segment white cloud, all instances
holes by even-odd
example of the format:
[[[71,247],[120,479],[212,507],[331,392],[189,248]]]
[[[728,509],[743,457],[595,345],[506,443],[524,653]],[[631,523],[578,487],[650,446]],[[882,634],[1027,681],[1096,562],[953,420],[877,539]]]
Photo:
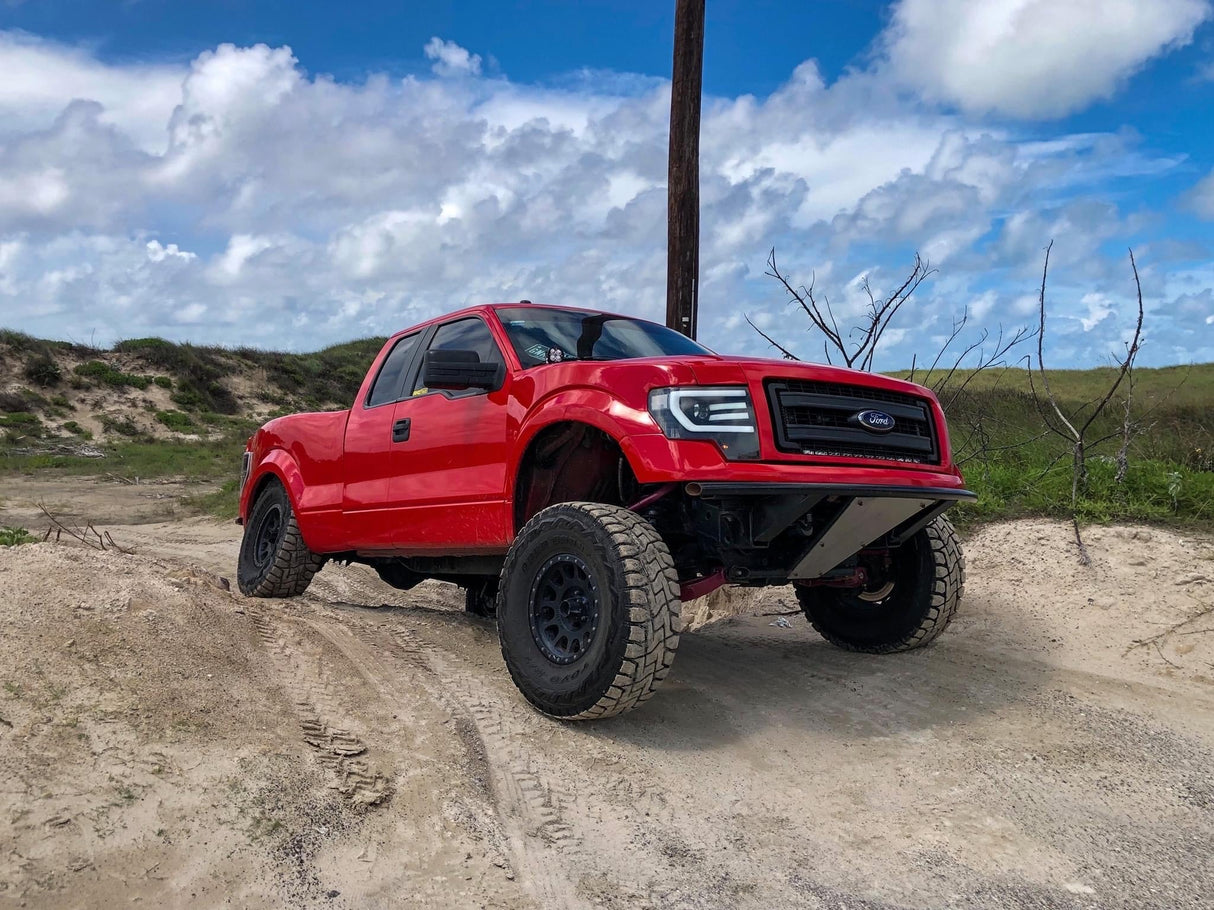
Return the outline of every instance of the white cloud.
[[[21,32],[0,32],[0,120],[0,138],[49,126],[70,100],[87,98],[102,103],[102,122],[119,128],[141,147],[151,151],[163,150],[167,140],[166,121],[179,100],[183,69],[177,66],[136,64],[118,67],[98,63],[86,50],[55,44]]]
[[[912,0],[899,0],[882,42],[892,75],[930,99],[955,104],[968,112],[992,112],[1026,118],[1058,117],[1083,108],[1092,101],[1110,97],[1122,82],[1155,56],[1190,41],[1197,26],[1211,15],[1208,0]]]
[[[482,60],[479,55],[474,54],[452,41],[446,41],[436,36],[431,38],[424,48],[426,58],[435,61],[432,68],[437,75],[446,77],[453,76],[480,75]]]
[[[1186,194],[1185,201],[1190,209],[1207,220],[1214,220],[1214,170],[1197,184]]]
[[[146,247],[149,260],[153,262],[162,262],[167,259],[174,258],[189,261],[197,258],[196,254],[189,251],[180,250],[177,244],[171,243],[164,245],[155,239],[147,242]]]
[[[558,89],[513,83],[504,78],[371,77],[359,84],[307,76],[289,48],[218,46],[175,73],[172,104],[152,119],[115,117],[115,97],[68,85],[33,118],[0,106],[0,323],[49,336],[70,327],[103,343],[125,336],[157,334],[200,341],[307,349],[353,336],[387,332],[466,303],[524,298],[604,307],[660,319],[664,311],[668,84],[651,80],[596,80]],[[710,346],[760,354],[766,347],[741,318],[750,312],[809,357],[821,354],[762,267],[773,244],[789,273],[806,282],[813,273],[842,311],[858,312],[868,300],[858,284],[866,276],[878,294],[897,285],[917,248],[943,270],[922,292],[926,306],[889,335],[888,367],[904,365],[921,339],[943,333],[966,300],[992,319],[1024,319],[1045,243],[1057,236],[1058,299],[1075,333],[1090,316],[1085,293],[1121,300],[1124,263],[1105,258],[1101,244],[1124,235],[1130,223],[1100,189],[1110,181],[1174,168],[1175,160],[1151,154],[1133,134],[1063,135],[1030,142],[907,102],[873,74],[854,74],[828,86],[810,61],[769,97],[705,98],[702,147],[702,337]],[[98,86],[123,85],[143,68],[99,63],[82,52],[44,43],[10,76],[18,83],[38,80],[47,60],[63,60],[98,76]],[[442,41],[431,57],[472,77],[478,62]],[[1115,318],[1091,323],[1092,344],[1115,348]],[[1202,278],[1155,295],[1202,301]],[[1176,343],[1211,349],[1195,335],[1175,334]],[[152,149],[140,137],[157,132],[167,141]]]

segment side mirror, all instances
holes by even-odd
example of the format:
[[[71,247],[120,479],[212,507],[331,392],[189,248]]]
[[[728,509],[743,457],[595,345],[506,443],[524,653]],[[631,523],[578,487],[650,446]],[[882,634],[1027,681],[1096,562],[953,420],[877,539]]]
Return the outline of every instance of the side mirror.
[[[452,350],[429,350],[424,355],[422,371],[422,384],[429,389],[462,390],[474,388],[493,391],[501,387],[504,380],[505,366],[500,363],[482,363],[476,351]]]

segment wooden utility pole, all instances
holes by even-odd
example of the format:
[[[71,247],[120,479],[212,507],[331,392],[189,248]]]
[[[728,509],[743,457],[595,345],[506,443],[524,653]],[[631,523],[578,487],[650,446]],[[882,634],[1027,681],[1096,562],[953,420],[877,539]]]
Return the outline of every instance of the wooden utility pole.
[[[692,338],[696,336],[698,308],[699,238],[699,142],[701,103],[705,0],[676,0],[669,149],[668,204],[668,255],[667,326]]]

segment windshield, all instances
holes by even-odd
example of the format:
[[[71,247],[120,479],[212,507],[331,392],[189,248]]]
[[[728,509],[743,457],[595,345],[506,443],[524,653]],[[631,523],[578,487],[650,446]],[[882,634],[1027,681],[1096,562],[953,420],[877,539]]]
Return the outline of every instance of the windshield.
[[[712,352],[681,334],[660,325],[630,318],[583,311],[517,307],[503,307],[496,310],[523,368],[560,360],[586,360],[607,361],[668,355],[700,355]]]

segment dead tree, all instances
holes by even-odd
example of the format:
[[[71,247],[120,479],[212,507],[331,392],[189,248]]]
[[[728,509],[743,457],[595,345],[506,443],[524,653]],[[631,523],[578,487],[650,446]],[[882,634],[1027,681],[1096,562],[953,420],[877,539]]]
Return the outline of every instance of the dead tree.
[[[847,329],[840,329],[833,307],[825,295],[817,296],[813,275],[809,286],[794,286],[787,276],[779,270],[774,247],[769,254],[767,275],[777,280],[788,294],[790,303],[796,303],[808,317],[813,325],[823,336],[823,348],[827,364],[833,364],[836,356],[849,368],[871,371],[874,357],[882,337],[897,313],[926,279],[935,272],[917,253],[912,270],[900,287],[886,298],[877,300],[866,277],[861,286],[870,300],[860,323]],[[798,359],[787,349],[757,327],[747,316],[748,323],[787,359]]]
[[[1031,368],[1028,373],[1034,401],[1048,430],[1065,441],[1069,447],[1072,461],[1071,517],[1082,564],[1089,565],[1090,561],[1080,532],[1077,515],[1079,500],[1087,485],[1087,456],[1094,447],[1119,435],[1123,435],[1123,445],[1127,450],[1131,434],[1130,397],[1127,393],[1123,426],[1117,431],[1095,439],[1089,439],[1089,431],[1104,412],[1122,383],[1129,377],[1132,390],[1132,371],[1141,342],[1144,313],[1141,285],[1132,248],[1129,256],[1136,288],[1137,306],[1137,320],[1132,338],[1126,345],[1126,355],[1116,363],[1118,367],[1114,380],[1084,418],[1080,416],[1088,409],[1086,405],[1070,418],[1063,411],[1050,385],[1043,359],[1045,328],[1045,301],[1049,259],[1053,244],[1052,239],[1045,251],[1039,299],[1039,323],[1037,333],[1037,359],[1036,370],[1042,388],[1039,394]]]
[[[769,254],[767,275],[777,280],[793,302],[809,317],[812,329],[822,335],[825,359],[829,364],[839,360],[848,367],[871,371],[881,339],[894,318],[923,282],[936,271],[917,255],[910,273],[895,292],[883,299],[876,299],[866,278],[861,284],[870,302],[856,325],[841,327],[828,297],[817,292],[813,278],[808,286],[797,286],[779,269],[774,249]],[[1034,334],[1027,326],[1008,333],[1001,325],[995,334],[984,328],[973,341],[959,348],[954,347],[970,324],[970,312],[967,306],[961,314],[953,319],[950,332],[920,379],[915,355],[908,378],[933,389],[947,414],[953,409],[977,375],[991,369],[1008,367],[1007,354]],[[1024,442],[991,448],[989,430],[980,418],[970,415],[968,435],[954,449],[954,457],[960,463],[1003,449],[1016,448]],[[748,316],[747,323],[786,359],[798,360],[795,354],[757,326]]]

